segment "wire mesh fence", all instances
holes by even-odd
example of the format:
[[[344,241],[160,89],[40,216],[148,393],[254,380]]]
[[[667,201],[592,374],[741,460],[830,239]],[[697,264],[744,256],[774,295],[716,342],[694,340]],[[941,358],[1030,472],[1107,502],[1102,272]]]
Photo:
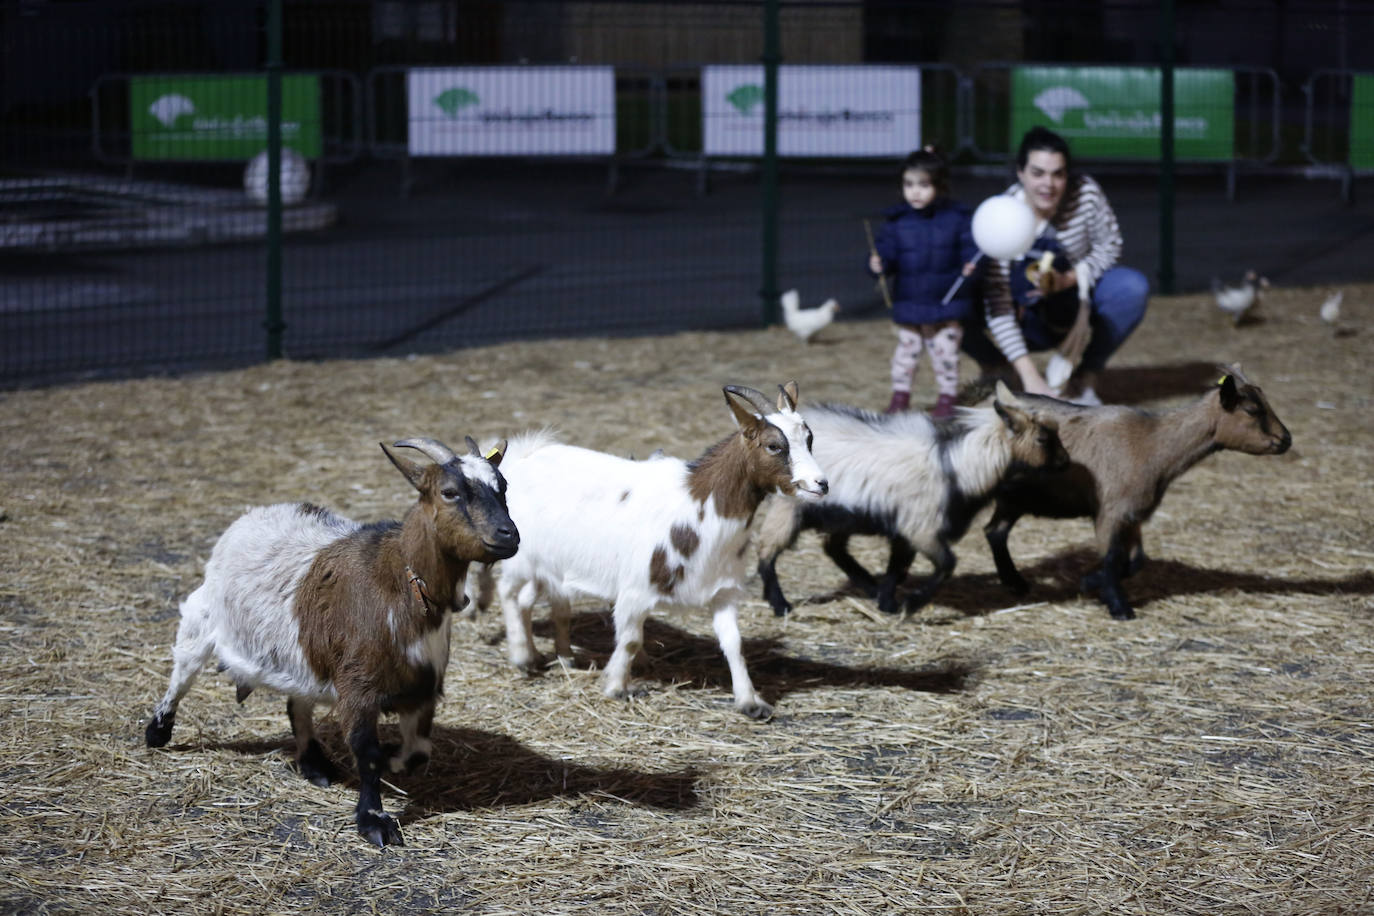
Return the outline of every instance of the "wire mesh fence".
[[[295,358],[399,353],[534,336],[631,333],[756,325],[763,316],[757,162],[761,151],[766,4],[475,0],[292,0],[285,2],[282,57],[284,349]],[[0,385],[34,384],[74,377],[239,364],[265,358],[267,5],[203,1],[175,5],[4,0],[0,100]],[[1024,127],[1041,122],[1065,134],[1081,160],[1148,172],[1157,167],[1160,124],[1157,9],[1144,4],[833,2],[779,3],[779,151],[797,194],[783,201],[779,272],[791,284],[876,303],[862,264],[859,218],[896,195],[890,172],[907,148],[934,142],[960,166],[1004,166]],[[1184,6],[1177,15],[1176,138],[1179,164],[1204,168],[1325,166],[1354,175],[1374,169],[1374,75],[1351,71],[1348,50],[1371,36],[1374,15],[1360,4],[1290,6],[1257,2]],[[839,174],[881,190],[826,209],[809,204],[850,192],[832,186]]]

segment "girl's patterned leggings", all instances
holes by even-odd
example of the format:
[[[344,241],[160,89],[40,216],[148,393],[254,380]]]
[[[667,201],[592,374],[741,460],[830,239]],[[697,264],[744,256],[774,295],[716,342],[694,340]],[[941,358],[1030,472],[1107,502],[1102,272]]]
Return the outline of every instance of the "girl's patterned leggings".
[[[929,352],[938,394],[956,395],[959,383],[959,353],[964,330],[958,320],[938,324],[896,325],[898,340],[891,362],[891,384],[894,391],[910,392],[914,373],[918,365],[922,348]]]

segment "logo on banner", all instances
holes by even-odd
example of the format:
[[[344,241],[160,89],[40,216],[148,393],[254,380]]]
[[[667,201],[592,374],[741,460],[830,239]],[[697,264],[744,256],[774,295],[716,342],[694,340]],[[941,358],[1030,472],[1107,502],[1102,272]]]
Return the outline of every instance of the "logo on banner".
[[[1039,91],[1031,100],[1031,104],[1071,137],[1084,132],[1101,137],[1151,138],[1158,135],[1162,119],[1160,111],[1131,106],[1137,100],[1128,98],[1123,105],[1116,98],[1099,107],[1075,86],[1055,85]],[[1200,139],[1208,136],[1209,120],[1206,116],[1180,114],[1175,117],[1175,132],[1180,139]],[[1073,112],[1082,112],[1078,117],[1073,117]]]
[[[450,118],[455,118],[462,109],[476,105],[480,103],[480,97],[474,92],[464,87],[454,87],[441,93],[433,99],[433,103]]]
[[[174,126],[177,119],[183,115],[193,115],[197,108],[192,100],[181,94],[171,93],[162,96],[155,100],[148,108],[150,114],[165,127],[170,129]]]
[[[1065,114],[1071,110],[1092,108],[1091,103],[1077,88],[1066,86],[1055,86],[1042,91],[1034,97],[1033,104],[1057,125],[1061,123]]]
[[[464,87],[453,87],[432,98],[432,104],[441,110],[447,118],[457,121],[473,121],[488,125],[504,123],[529,127],[570,124],[575,126],[593,123],[596,119],[595,112],[566,109],[556,109],[552,106],[521,109],[499,109],[475,110],[460,116],[467,109],[480,109],[483,102],[476,92]]]
[[[748,116],[764,99],[764,89],[756,84],[741,84],[725,96],[727,100],[740,114]]]
[[[849,127],[863,125],[886,126],[895,120],[895,112],[890,110],[864,110],[846,107],[837,109],[824,108],[813,110],[804,106],[792,108],[780,108],[778,112],[779,124],[814,124],[823,127],[842,125]],[[764,89],[757,84],[745,83],[737,86],[725,96],[726,101],[742,116],[751,117],[764,98]]]

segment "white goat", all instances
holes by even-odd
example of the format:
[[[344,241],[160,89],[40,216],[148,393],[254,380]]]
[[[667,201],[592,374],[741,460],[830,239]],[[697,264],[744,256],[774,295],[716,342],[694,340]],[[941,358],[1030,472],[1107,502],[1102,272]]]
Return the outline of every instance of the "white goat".
[[[1019,400],[1000,381],[992,408],[962,408],[957,419],[940,425],[918,411],[884,415],[851,407],[825,404],[805,409],[804,416],[816,435],[816,456],[830,474],[831,492],[822,500],[805,504],[778,498],[767,508],[759,527],[759,569],[765,596],[779,617],[791,611],[776,574],[777,557],[794,543],[801,529],[817,529],[825,535],[824,551],[852,580],[876,597],[879,609],[890,614],[898,610],[894,591],[904,580],[917,552],[931,560],[935,573],[906,599],[908,612],[926,603],[955,567],[956,559],[950,545],[964,535],[974,515],[990,500],[995,486],[1017,468],[1065,466],[1068,457],[1056,434],[1056,422]],[[887,573],[878,581],[847,551],[852,535],[881,535],[891,542]]]
[[[542,666],[531,635],[531,607],[541,592],[547,596],[555,626],[555,647],[559,658],[570,658],[570,598],[585,594],[614,602],[616,645],[605,670],[604,693],[614,697],[627,697],[630,664],[641,647],[645,617],[656,605],[705,605],[713,612],[713,627],[731,672],[735,707],[753,718],[768,718],[773,709],[756,694],[742,655],[736,605],[743,593],[748,526],[763,497],[773,491],[819,499],[829,486],[811,451],[811,434],[796,409],[797,388],[795,382],[781,387],[775,411],[760,392],[731,385],[723,390],[739,429],[691,463],[670,456],[634,461],[557,442],[546,432],[512,440],[505,466],[510,485],[510,513],[522,529],[523,543],[518,556],[503,563],[499,588],[512,664],[528,670]],[[478,594],[491,591],[478,582]]]
[[[284,692],[301,774],[316,785],[327,785],[338,775],[314,736],[313,708],[318,703],[334,704],[356,761],[361,787],[355,815],[359,833],[378,846],[403,843],[397,824],[382,808],[380,786],[383,765],[394,771],[413,769],[428,760],[433,713],[447,666],[451,617],[462,604],[464,580],[471,561],[493,562],[515,554],[520,537],[505,507],[500,445],[484,458],[468,438],[471,455],[459,457],[435,439],[411,438],[394,444],[419,450],[438,463],[425,467],[381,447],[420,495],[403,520],[363,525],[306,503],[251,508],[225,531],[212,550],[203,582],[182,604],[170,683],[145,730],[147,745],[160,748],[170,740],[178,704],[209,660],[215,654],[237,685],[240,702],[256,686]],[[399,714],[403,746],[387,762],[377,736],[377,720],[383,711]]]

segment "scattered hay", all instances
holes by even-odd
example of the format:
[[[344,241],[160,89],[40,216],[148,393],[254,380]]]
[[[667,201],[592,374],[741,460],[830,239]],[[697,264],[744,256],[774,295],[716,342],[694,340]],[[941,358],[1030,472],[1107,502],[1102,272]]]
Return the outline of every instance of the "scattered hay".
[[[238,708],[225,678],[207,674],[186,699],[169,749],[144,749],[141,726],[166,683],[178,599],[196,584],[212,542],[245,505],[306,498],[363,520],[396,515],[408,504],[408,489],[373,443],[413,435],[486,438],[552,423],[572,441],[623,454],[697,454],[732,427],[719,387],[800,379],[802,397],[883,406],[891,338],[885,322],[841,322],[807,348],[782,331],[522,343],[413,359],[265,365],[234,373],[0,393],[5,469],[0,497],[3,829],[0,911],[132,913],[483,912],[863,913],[925,909],[967,913],[1352,912],[1369,910],[1374,849],[1374,742],[1368,720],[1374,674],[1371,351],[1374,287],[1346,292],[1348,334],[1334,337],[1315,315],[1326,290],[1273,290],[1262,324],[1233,329],[1205,296],[1159,299],[1099,390],[1113,400],[1168,405],[1194,396],[1219,362],[1242,362],[1294,433],[1294,452],[1278,459],[1219,454],[1180,479],[1145,532],[1152,563],[1129,584],[1140,619],[1117,624],[1073,586],[1092,558],[1088,523],[1024,519],[1011,544],[1035,591],[1020,604],[1002,592],[977,529],[959,546],[960,567],[935,604],[907,621],[877,616],[806,535],[779,565],[797,613],[780,621],[755,594],[741,613],[752,673],[779,716],[761,725],[731,711],[726,670],[704,614],[652,619],[638,671],[650,693],[624,704],[600,697],[595,676],[611,650],[606,607],[578,604],[573,637],[585,667],[524,679],[506,668],[499,619],[461,619],[428,771],[392,782],[386,804],[401,814],[407,847],[372,850],[352,830],[353,785],[316,789],[293,773],[283,701],[260,690]],[[347,757],[335,721],[326,719],[321,734],[335,759]],[[921,367],[917,401],[932,400],[928,368]],[[881,563],[884,547],[863,541],[863,561]]]

